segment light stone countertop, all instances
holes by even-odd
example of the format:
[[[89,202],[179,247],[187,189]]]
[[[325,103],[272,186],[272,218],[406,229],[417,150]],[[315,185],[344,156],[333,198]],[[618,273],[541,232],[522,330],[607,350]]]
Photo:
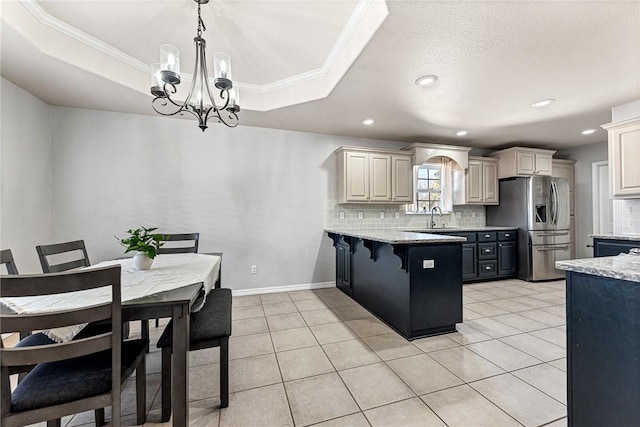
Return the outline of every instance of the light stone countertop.
[[[422,228],[418,227],[409,227],[401,229],[404,231],[411,231],[425,233],[436,233],[440,234],[445,233],[468,232],[502,231],[515,230],[519,227],[491,226],[485,226],[463,227],[456,227],[453,226],[449,227],[440,227],[431,229],[426,227]]]
[[[607,234],[590,234],[587,236],[594,238],[602,239],[617,240],[621,240],[636,241],[640,242],[640,236],[621,235]]]
[[[420,233],[405,231],[397,229],[339,229],[324,229],[328,233],[332,233],[347,236],[393,244],[415,244],[444,243],[462,243],[466,242],[466,237],[446,236],[438,234]]]
[[[636,282],[640,282],[640,255],[621,254],[617,256],[591,258],[561,261],[556,261],[556,268],[563,270],[600,276],[611,278]]]

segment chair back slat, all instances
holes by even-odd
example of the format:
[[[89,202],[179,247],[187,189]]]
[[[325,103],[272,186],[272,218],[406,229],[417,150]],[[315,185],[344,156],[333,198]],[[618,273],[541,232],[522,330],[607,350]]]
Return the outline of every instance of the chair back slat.
[[[159,248],[157,252],[159,254],[193,253],[198,253],[199,233],[184,233],[182,234],[162,234],[165,242],[193,242],[187,246],[164,246]]]
[[[110,317],[112,308],[110,301],[109,303],[58,312],[34,314],[8,315],[2,317],[2,324],[0,324],[0,330],[3,333],[16,332],[29,332],[37,330],[44,330],[67,326],[71,324],[80,324],[96,322]]]
[[[6,268],[8,274],[15,275],[19,274],[18,270],[13,257],[12,253],[10,249],[5,249],[0,251],[0,264],[4,264]]]
[[[3,276],[0,291],[0,297],[17,297],[36,296],[88,290],[112,285],[115,277],[111,271],[115,266],[119,274],[121,269],[120,265],[113,266],[57,273],[13,276]],[[120,284],[120,276],[117,277],[118,285]]]
[[[111,333],[103,334],[63,343],[37,346],[10,348],[5,348],[2,355],[1,366],[13,367],[14,366],[30,366],[40,363],[68,359],[82,356],[110,349],[112,345],[112,340]]]
[[[39,245],[35,247],[44,273],[58,272],[80,267],[86,267],[90,265],[90,263],[86,249],[85,244],[83,240],[74,241],[47,245]],[[76,261],[57,264],[51,264],[48,258],[50,256],[73,252],[76,251],[80,251],[83,257]]]

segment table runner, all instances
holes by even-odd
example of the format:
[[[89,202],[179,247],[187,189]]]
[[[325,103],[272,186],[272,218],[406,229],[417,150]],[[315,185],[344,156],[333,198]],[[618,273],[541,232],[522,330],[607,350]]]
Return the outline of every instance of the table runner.
[[[151,270],[138,270],[134,268],[132,258],[106,261],[87,267],[88,269],[121,264],[121,302],[130,301],[197,283],[202,282],[205,290],[205,295],[209,293],[218,278],[220,267],[220,256],[197,254],[167,254],[156,256]],[[45,312],[74,309],[103,303],[111,300],[111,290],[107,287],[64,294],[23,297],[0,298],[0,302],[9,307],[18,314]],[[43,332],[57,342],[70,341],[85,325],[77,325],[64,328],[58,328]],[[203,302],[193,310],[198,311],[202,306]]]

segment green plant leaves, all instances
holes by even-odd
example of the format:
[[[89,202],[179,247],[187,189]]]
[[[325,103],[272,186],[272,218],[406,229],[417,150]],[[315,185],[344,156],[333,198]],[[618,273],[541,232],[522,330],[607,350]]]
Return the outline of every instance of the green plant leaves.
[[[140,226],[140,228],[127,230],[127,233],[131,236],[121,239],[115,236],[119,243],[125,247],[125,253],[133,251],[140,251],[146,253],[147,256],[152,259],[157,255],[157,250],[162,246],[163,246],[167,237],[163,235],[153,233],[153,231],[157,230],[157,227],[148,228]]]

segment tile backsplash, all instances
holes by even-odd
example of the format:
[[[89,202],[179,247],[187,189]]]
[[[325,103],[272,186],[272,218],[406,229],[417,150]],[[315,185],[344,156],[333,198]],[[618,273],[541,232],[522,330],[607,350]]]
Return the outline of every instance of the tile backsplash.
[[[640,199],[630,199],[628,200],[613,200],[613,230],[615,235],[625,235],[640,236]]]
[[[335,199],[328,199],[325,208],[325,228],[332,228],[411,228],[422,229],[429,228],[430,214],[406,214],[404,205],[396,206],[361,204],[337,204]],[[467,206],[455,206],[452,213],[439,216],[434,214],[434,219],[437,227],[441,227],[443,223],[451,227],[465,227],[484,226],[486,222],[484,206]],[[380,218],[382,212],[385,218]],[[341,213],[345,215],[341,220]],[[358,218],[362,212],[362,219]]]

